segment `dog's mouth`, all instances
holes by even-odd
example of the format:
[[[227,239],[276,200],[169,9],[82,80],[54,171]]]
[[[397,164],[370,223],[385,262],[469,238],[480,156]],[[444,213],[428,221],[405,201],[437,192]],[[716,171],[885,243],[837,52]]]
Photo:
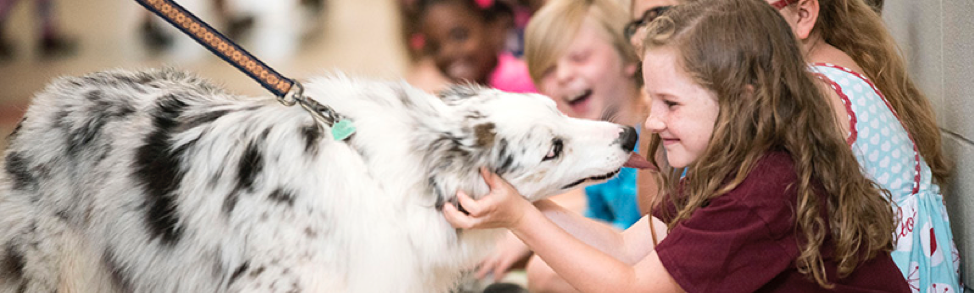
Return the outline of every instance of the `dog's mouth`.
[[[562,189],[569,189],[588,181],[598,181],[605,180],[611,178],[616,175],[622,170],[619,168],[614,171],[601,175],[594,176],[586,178],[580,179],[563,187]]]

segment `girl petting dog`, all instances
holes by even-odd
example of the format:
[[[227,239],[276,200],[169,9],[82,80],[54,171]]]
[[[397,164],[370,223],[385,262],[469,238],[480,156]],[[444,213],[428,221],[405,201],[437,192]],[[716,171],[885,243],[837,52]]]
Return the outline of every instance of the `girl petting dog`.
[[[831,290],[838,292],[910,292],[907,284],[890,257],[896,218],[890,207],[889,193],[863,175],[836,122],[830,106],[804,62],[801,51],[787,23],[768,3],[752,0],[698,1],[675,7],[649,25],[644,43],[643,73],[651,109],[644,126],[653,133],[650,151],[665,152],[665,162],[656,162],[655,156],[647,156],[660,170],[661,195],[654,198],[652,214],[621,233],[566,211],[546,200],[531,204],[499,176],[482,171],[492,193],[478,201],[458,192],[465,214],[449,204],[442,209],[447,220],[456,228],[508,228],[576,289],[583,292],[813,292]]]

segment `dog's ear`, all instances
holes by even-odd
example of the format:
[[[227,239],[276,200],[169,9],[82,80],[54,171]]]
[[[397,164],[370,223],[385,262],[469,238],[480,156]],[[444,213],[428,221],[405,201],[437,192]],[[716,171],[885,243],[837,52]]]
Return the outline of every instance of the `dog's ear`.
[[[494,123],[483,122],[468,126],[462,126],[450,132],[440,132],[434,135],[429,142],[424,155],[424,160],[428,177],[428,189],[436,198],[435,203],[437,208],[448,202],[455,203],[457,190],[463,190],[477,199],[488,191],[479,173],[480,167],[490,167],[493,155],[493,150],[497,139]]]

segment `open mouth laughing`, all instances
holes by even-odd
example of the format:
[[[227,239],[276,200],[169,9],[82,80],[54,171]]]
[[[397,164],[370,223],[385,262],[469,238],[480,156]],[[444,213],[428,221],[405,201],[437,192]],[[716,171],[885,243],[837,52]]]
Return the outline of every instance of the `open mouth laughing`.
[[[570,106],[575,107],[591,98],[593,91],[590,89],[585,89],[567,97],[566,101]]]

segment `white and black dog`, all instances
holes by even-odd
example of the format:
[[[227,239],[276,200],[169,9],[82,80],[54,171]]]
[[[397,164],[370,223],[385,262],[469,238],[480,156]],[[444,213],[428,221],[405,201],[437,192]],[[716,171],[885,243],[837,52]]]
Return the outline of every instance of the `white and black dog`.
[[[489,191],[477,170],[483,167],[500,174],[531,201],[612,177],[629,160],[636,138],[633,128],[610,123],[573,119],[559,113],[550,99],[536,94],[515,94],[474,86],[458,86],[437,97],[400,82],[371,81],[336,75],[309,81],[305,93],[354,121],[357,131],[349,140],[337,141],[301,107],[284,107],[274,99],[234,96],[191,75],[172,70],[154,70],[138,72],[114,71],[56,80],[37,96],[11,138],[0,175],[0,292],[445,292],[492,247],[497,230],[457,231],[445,221],[439,207],[455,203],[457,189],[478,197]]]

